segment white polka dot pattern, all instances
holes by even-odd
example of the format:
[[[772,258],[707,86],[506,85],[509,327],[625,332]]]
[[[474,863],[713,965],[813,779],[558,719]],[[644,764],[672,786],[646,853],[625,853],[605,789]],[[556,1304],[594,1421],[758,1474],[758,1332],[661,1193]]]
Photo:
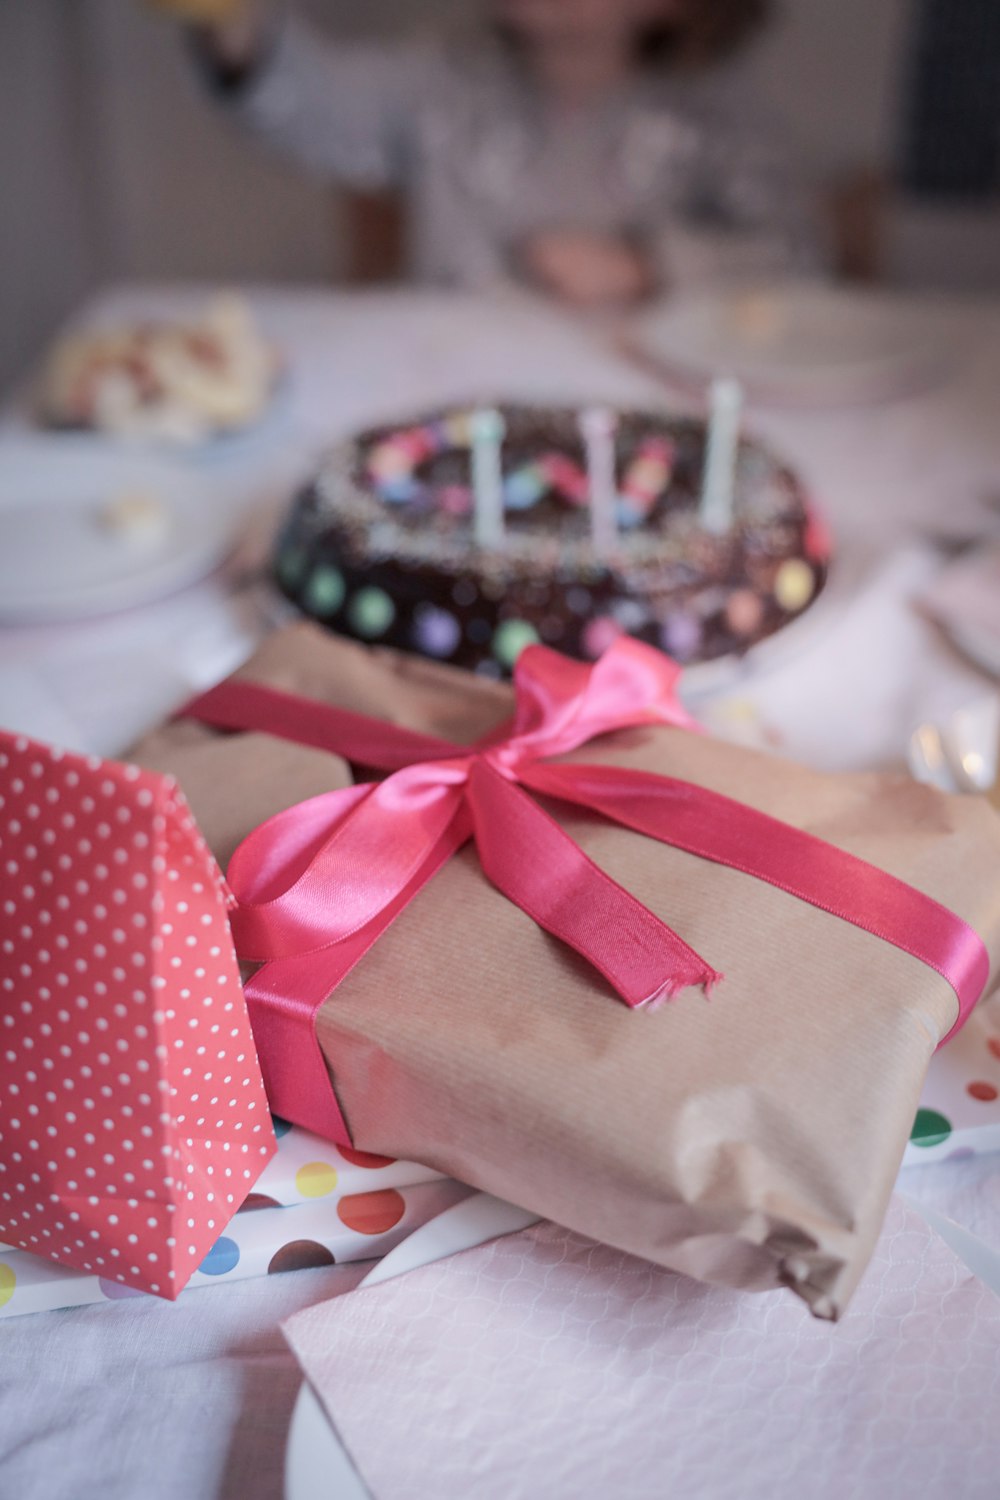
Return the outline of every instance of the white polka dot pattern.
[[[204,1257],[274,1151],[275,1141],[229,932],[225,884],[174,780],[130,766],[74,755],[0,732],[0,1240],[111,1280],[174,1298]]]

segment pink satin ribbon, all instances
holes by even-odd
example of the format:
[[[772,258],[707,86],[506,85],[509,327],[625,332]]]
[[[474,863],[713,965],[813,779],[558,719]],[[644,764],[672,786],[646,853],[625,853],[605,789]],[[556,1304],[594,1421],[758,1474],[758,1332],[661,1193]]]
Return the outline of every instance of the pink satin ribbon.
[[[940,973],[955,990],[960,1012],[949,1037],[964,1023],[986,985],[989,963],[983,943],[968,925],[930,897],[834,846],[696,784],[613,766],[545,763],[602,735],[645,724],[697,729],[676,696],[679,669],[660,652],[624,637],[590,667],[539,646],[524,651],[515,672],[516,710],[512,723],[468,748],[248,682],[229,680],[188,704],[183,714],[222,729],[257,730],[337,753],[353,763],[390,773],[385,779],[323,794],[278,814],[253,831],[235,851],[227,876],[238,903],[231,919],[239,958],[261,964],[246,991],[269,1097],[276,1112],[345,1145],[351,1143],[315,1032],[318,1008],[405,906],[463,844],[473,839],[486,877],[541,926],[581,954],[631,1008],[660,1001],[694,984],[709,989],[721,977],[670,928],[603,872],[524,789],[568,801],[655,839],[762,879],[908,952]]]

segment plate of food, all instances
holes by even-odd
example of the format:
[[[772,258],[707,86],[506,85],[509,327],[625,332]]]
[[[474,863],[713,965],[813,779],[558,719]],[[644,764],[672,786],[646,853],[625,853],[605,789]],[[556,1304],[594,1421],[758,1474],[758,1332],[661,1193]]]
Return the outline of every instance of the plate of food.
[[[221,294],[207,304],[200,316],[185,319],[134,321],[73,331],[58,340],[42,372],[35,405],[39,423],[49,428],[97,432],[113,437],[189,446],[256,428],[270,407],[282,372],[279,354],[258,328],[246,300],[234,294]]]
[[[143,604],[176,591],[210,573],[225,557],[234,543],[235,521],[232,510],[191,468],[129,450],[110,449],[85,437],[6,441],[0,454],[0,622],[35,623],[77,620]]]
[[[417,415],[361,432],[337,445],[293,504],[276,545],[275,570],[284,593],[309,616],[362,641],[410,651],[496,678],[508,677],[521,648],[539,642],[577,659],[594,660],[618,637],[627,634],[664,650],[687,669],[688,684],[738,675],[750,653],[781,638],[829,592],[831,540],[803,481],[782,459],[740,430],[739,411],[725,407],[739,393],[717,390],[708,422],[654,411],[535,407],[510,403]]]
[[[637,316],[621,336],[625,352],[668,377],[702,388],[721,370],[739,379],[755,401],[792,405],[836,404],[892,397],[926,385],[938,377],[954,353],[931,306],[888,293],[804,281],[715,291],[665,302]]]

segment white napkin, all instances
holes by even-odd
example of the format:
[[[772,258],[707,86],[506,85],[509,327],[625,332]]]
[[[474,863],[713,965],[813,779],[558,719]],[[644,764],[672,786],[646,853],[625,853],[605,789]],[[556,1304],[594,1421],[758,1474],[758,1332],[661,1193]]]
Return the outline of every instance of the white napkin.
[[[819,1500],[996,1500],[1000,1460],[1000,1304],[911,1210],[896,1199],[869,1272],[840,1326],[817,1322],[787,1293],[755,1295],[711,1289],[546,1223],[298,1314],[284,1325],[289,1340],[376,1500],[433,1494],[439,1500],[662,1500],[666,1496],[761,1500],[800,1495]]]

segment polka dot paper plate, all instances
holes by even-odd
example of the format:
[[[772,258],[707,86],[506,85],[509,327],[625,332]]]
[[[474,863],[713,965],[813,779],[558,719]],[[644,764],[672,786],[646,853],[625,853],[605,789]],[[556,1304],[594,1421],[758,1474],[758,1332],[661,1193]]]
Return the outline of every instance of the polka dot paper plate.
[[[981,1004],[958,1035],[933,1057],[904,1159],[906,1165],[961,1158],[1000,1150],[1000,999]]]

